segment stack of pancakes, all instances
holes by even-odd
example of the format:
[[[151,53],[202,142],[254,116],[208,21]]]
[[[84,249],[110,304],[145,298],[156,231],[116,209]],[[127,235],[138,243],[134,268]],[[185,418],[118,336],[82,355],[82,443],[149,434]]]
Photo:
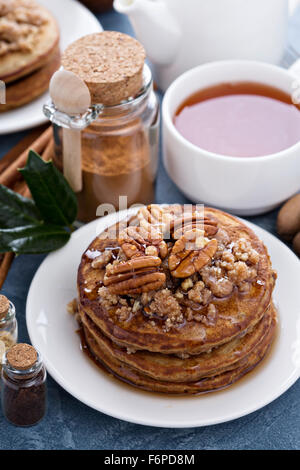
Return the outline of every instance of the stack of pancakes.
[[[0,105],[0,112],[14,109],[32,101],[48,89],[50,78],[60,65],[59,38],[59,31],[57,23],[53,16],[43,7],[39,5],[33,0],[0,0],[0,80],[6,84],[6,103]]]
[[[171,234],[165,239],[169,252],[158,268],[159,272],[165,274],[164,284],[150,292],[145,284],[136,289],[116,295],[116,286],[106,280],[113,267],[127,262],[124,251],[128,254],[118,235],[114,237],[111,228],[93,241],[83,255],[78,274],[78,288],[79,296],[78,309],[85,345],[96,360],[115,376],[128,383],[149,391],[179,394],[194,394],[216,390],[230,385],[256,366],[265,355],[274,337],[276,322],[276,311],[272,302],[272,293],[276,278],[265,246],[251,230],[236,218],[215,209],[205,208],[205,219],[213,219],[218,232],[206,236],[206,244],[213,239],[218,241],[218,251],[206,262],[206,266],[192,273],[188,278],[175,278],[169,268],[168,262],[175,243]],[[236,253],[236,268],[249,268],[252,278],[239,280],[236,276],[239,270],[224,271],[225,283],[233,282],[230,294],[217,290],[209,277],[224,251]],[[145,295],[153,299],[160,292],[167,293],[166,302],[172,298],[172,305],[179,305],[182,313],[180,321],[166,328],[167,323],[162,304],[155,312],[155,303],[146,303]],[[188,295],[194,285],[204,285],[209,297],[198,303]],[[142,217],[134,217],[122,223],[122,231],[126,226],[139,227]],[[240,242],[252,250],[250,258],[236,250]],[[140,270],[127,274],[128,278],[136,280],[142,275]],[[137,239],[133,242],[135,247],[142,247],[141,241]],[[126,316],[119,315],[125,305]],[[164,310],[172,317],[172,308]],[[169,205],[169,212],[175,217]],[[140,252],[136,257],[145,256]],[[146,250],[147,241],[142,249]],[[187,260],[186,252],[183,258]],[[213,318],[209,312],[214,312]]]

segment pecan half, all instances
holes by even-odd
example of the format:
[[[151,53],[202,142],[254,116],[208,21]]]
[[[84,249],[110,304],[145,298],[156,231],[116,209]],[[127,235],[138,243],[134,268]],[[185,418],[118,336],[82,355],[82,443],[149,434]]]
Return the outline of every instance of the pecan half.
[[[161,233],[154,228],[154,227],[150,225],[149,228],[132,226],[128,227],[120,233],[118,240],[120,246],[127,257],[127,258],[131,259],[137,256],[146,255],[153,255],[157,256],[159,254],[162,259],[166,257],[168,253],[168,249],[166,243],[163,239]]]
[[[172,225],[173,235],[173,239],[180,239],[186,232],[196,228],[203,231],[206,237],[211,237],[215,235],[218,231],[217,221],[205,216],[201,213],[197,212],[192,212],[190,213],[186,213],[180,217],[176,217]]]
[[[188,232],[176,241],[172,249],[169,259],[169,268],[173,277],[180,278],[186,278],[192,275],[208,264],[210,262],[217,250],[218,244],[217,240],[213,239],[208,241],[203,238],[202,243],[203,246],[195,249],[189,249],[191,241],[190,232]],[[196,246],[199,245],[200,238],[196,238],[195,241]]]
[[[149,225],[157,230],[161,234],[162,238],[168,237],[168,235],[170,232],[170,227],[172,223],[174,218],[173,214],[165,210],[164,211],[164,207],[156,204],[152,204],[141,208],[138,213],[137,216],[140,222],[140,226],[149,229]]]
[[[109,265],[106,267],[106,271],[104,279],[104,285],[109,288],[109,291],[113,294],[125,295],[138,294],[158,289],[163,286],[166,280],[166,277],[164,273],[158,271],[161,261],[160,257],[142,255],[127,261]]]

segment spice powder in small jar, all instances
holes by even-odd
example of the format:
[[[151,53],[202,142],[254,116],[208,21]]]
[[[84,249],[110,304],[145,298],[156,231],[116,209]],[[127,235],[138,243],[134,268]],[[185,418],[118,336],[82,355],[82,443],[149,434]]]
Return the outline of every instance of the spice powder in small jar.
[[[103,215],[100,210],[97,214],[97,209],[100,204],[112,204],[115,209],[119,209],[119,196],[126,196],[128,208],[135,203],[148,204],[154,201],[154,189],[158,160],[159,120],[159,104],[153,89],[153,83],[150,69],[145,63],[145,52],[143,46],[136,40],[128,35],[113,31],[106,31],[86,36],[76,41],[67,48],[62,57],[62,64],[65,71],[75,73],[87,86],[90,92],[92,106],[100,106],[100,114],[81,131],[82,190],[77,193],[79,205],[79,220],[86,222],[95,219],[97,215]],[[62,129],[56,124],[54,128],[55,144],[55,164],[63,171],[63,152]]]
[[[16,344],[18,337],[18,326],[17,324],[15,308],[12,302],[4,295],[0,295],[0,372],[2,367],[2,359],[6,350],[7,350],[15,344]]]
[[[31,426],[38,423],[44,417],[46,410],[47,395],[46,380],[46,371],[41,359],[39,352],[32,346],[24,343],[21,343],[14,346],[7,351],[4,356],[2,374],[2,386],[1,397],[3,413],[7,420],[18,426]]]

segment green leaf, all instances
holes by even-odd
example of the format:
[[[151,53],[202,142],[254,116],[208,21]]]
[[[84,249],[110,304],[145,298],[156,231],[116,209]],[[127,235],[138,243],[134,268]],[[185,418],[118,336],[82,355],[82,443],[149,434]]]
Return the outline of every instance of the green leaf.
[[[36,205],[44,221],[50,224],[65,226],[69,226],[76,218],[78,209],[76,196],[63,176],[56,168],[52,162],[44,162],[37,153],[31,150],[25,167],[20,170],[30,190]]]
[[[0,229],[0,252],[6,252],[11,251],[20,254],[33,254],[49,252],[57,249],[63,246],[70,238],[70,233],[65,230],[61,227],[46,224],[44,225],[36,225],[6,229]]]
[[[41,217],[33,201],[18,194],[4,186],[0,184],[0,228],[11,228],[35,224],[38,224],[41,218]]]

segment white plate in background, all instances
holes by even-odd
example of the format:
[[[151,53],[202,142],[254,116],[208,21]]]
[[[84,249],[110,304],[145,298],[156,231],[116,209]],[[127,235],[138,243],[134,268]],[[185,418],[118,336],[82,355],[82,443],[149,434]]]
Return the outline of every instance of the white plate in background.
[[[97,18],[85,7],[76,0],[37,0],[40,4],[44,6],[54,15],[58,22],[60,30],[60,48],[63,52],[67,46],[77,39],[87,34],[102,31],[103,29]],[[14,110],[8,111],[0,114],[0,135],[20,131],[27,129],[32,128],[47,122],[47,118],[44,115],[42,109],[43,105],[49,98],[49,94],[45,93],[32,102]]]
[[[265,406],[285,392],[300,377],[300,263],[297,257],[279,240],[261,228],[246,222],[264,242],[268,248],[274,268],[278,271],[278,278],[274,292],[274,300],[279,312],[279,332],[269,357],[253,372],[240,381],[225,390],[204,395],[180,397],[144,392],[123,384],[99,369],[93,363],[80,349],[80,338],[75,332],[77,326],[73,317],[66,312],[66,304],[76,296],[76,282],[77,270],[82,254],[93,239],[105,228],[116,222],[118,214],[113,214],[85,225],[74,233],[66,246],[48,256],[40,266],[32,282],[27,299],[26,314],[28,331],[32,344],[40,350],[49,373],[62,387],[76,398],[92,408],[114,417],[139,424],[170,428],[195,427],[210,425],[232,420],[248,414]]]

